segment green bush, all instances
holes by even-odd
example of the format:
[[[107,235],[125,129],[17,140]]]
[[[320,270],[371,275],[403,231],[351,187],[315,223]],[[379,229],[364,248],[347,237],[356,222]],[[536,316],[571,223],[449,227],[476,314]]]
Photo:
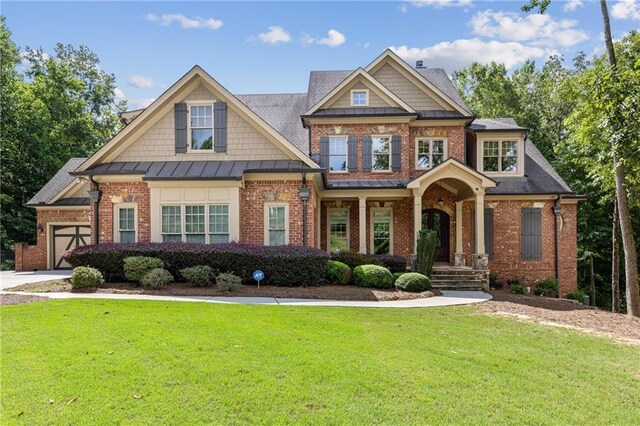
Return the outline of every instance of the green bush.
[[[355,284],[362,287],[385,288],[393,288],[393,276],[389,270],[379,265],[362,265],[357,267],[353,270],[354,282]]]
[[[154,268],[145,275],[142,280],[141,283],[144,288],[151,289],[162,289],[168,284],[174,281],[173,275],[168,271],[162,268]]]
[[[430,276],[432,271],[436,256],[438,240],[439,236],[437,231],[423,229],[419,231],[419,235],[417,241],[417,250],[416,263],[415,267],[416,271],[426,276]]]
[[[331,254],[331,259],[337,261],[341,262],[347,265],[352,269],[358,266],[369,264],[382,266],[388,269],[392,272],[405,272],[406,270],[407,263],[405,258],[401,256],[391,255],[367,254],[362,254],[358,252],[346,251],[340,251]]]
[[[489,278],[489,280],[490,288],[498,290],[503,288],[503,282],[499,280],[497,275],[493,273],[490,273]]]
[[[216,278],[216,282],[218,287],[221,291],[225,291],[230,292],[238,290],[241,286],[242,282],[241,278],[233,274],[229,273],[221,273]]]
[[[566,295],[566,298],[578,301],[583,304],[584,300],[584,299],[587,294],[584,290],[578,289]]]
[[[393,273],[392,274],[393,282],[395,285],[395,283],[399,277],[407,273],[408,272],[395,272]]]
[[[395,285],[397,289],[409,292],[422,292],[427,290],[431,288],[431,284],[430,280],[427,276],[417,273],[412,272],[410,273],[406,273],[401,276],[396,280]]]
[[[215,275],[213,270],[211,267],[204,265],[198,265],[191,267],[182,269],[180,273],[187,283],[191,284],[198,287],[205,287],[211,285],[215,279]]]
[[[144,256],[132,256],[124,259],[124,271],[126,279],[133,282],[141,283],[144,277],[151,271],[155,269],[164,269],[164,262],[161,260],[156,258]]]
[[[519,294],[523,294],[525,293],[525,289],[523,285],[519,283],[514,283],[510,284],[510,289],[512,293]]]
[[[512,285],[514,284],[518,284],[523,285],[523,280],[521,277],[515,276],[511,278],[510,277],[507,281],[507,284]]]
[[[11,271],[15,270],[15,260],[11,259],[3,259],[0,265],[0,269],[3,271]]]
[[[534,290],[534,294],[549,297],[557,297],[559,293],[559,284],[557,280],[553,278],[547,278],[538,282],[536,289]]]
[[[330,260],[327,275],[327,279],[328,283],[333,284],[347,285],[350,284],[351,278],[351,268],[344,263],[337,261]]]
[[[77,267],[73,270],[70,281],[73,289],[78,289],[93,288],[101,286],[104,282],[104,279],[100,271],[94,268],[88,267]]]

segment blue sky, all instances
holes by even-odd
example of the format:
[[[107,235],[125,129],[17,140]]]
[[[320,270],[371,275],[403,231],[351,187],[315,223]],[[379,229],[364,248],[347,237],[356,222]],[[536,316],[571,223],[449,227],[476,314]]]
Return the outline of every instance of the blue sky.
[[[317,69],[351,69],[366,65],[386,48],[391,47],[411,64],[422,58],[426,66],[442,67],[451,72],[475,61],[486,62],[494,60],[515,68],[528,58],[542,63],[549,54],[562,54],[570,60],[580,49],[589,54],[602,52],[602,22],[598,2],[583,0],[553,1],[546,15],[524,14],[519,8],[527,1],[418,0],[401,2],[86,2],[2,2],[2,12],[19,48],[38,47],[51,52],[56,42],[87,45],[99,55],[103,69],[116,75],[119,95],[127,99],[131,107],[145,106],[195,64],[199,64],[234,93],[306,92],[309,71]],[[618,37],[640,25],[640,0],[610,0],[613,36]]]

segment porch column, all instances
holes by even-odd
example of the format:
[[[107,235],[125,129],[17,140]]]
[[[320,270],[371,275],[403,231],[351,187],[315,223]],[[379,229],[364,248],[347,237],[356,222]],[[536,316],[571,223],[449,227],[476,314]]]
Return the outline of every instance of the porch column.
[[[315,246],[320,249],[321,247],[321,231],[322,215],[322,211],[321,204],[322,200],[320,196],[316,196],[316,207],[315,212],[316,210],[316,242]],[[327,246],[327,251],[331,250]]]
[[[475,239],[476,243],[475,252],[473,255],[473,267],[474,269],[487,271],[487,276],[485,280],[488,285],[488,257],[485,252],[484,229],[484,190],[480,190],[476,195],[475,217],[476,231]]]
[[[366,218],[366,197],[359,197],[359,252],[365,255],[367,251],[366,232],[367,221]]]
[[[417,242],[419,233],[422,229],[422,195],[419,189],[413,189],[414,203],[414,242],[413,240],[414,248],[414,254],[417,254]]]
[[[456,225],[456,248],[454,256],[454,266],[464,266],[465,262],[463,248],[463,201],[456,201],[456,211],[455,215]]]

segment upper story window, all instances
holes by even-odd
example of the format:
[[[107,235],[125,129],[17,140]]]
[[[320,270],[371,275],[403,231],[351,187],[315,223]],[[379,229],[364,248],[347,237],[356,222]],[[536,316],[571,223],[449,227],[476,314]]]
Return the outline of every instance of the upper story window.
[[[446,157],[446,149],[447,143],[446,139],[441,138],[437,139],[426,138],[424,139],[418,139],[416,143],[417,156],[416,161],[416,168],[423,169],[429,169],[443,163]]]
[[[390,171],[391,169],[390,165],[391,149],[391,136],[372,136],[372,171]]]
[[[336,172],[337,171],[347,171],[347,137],[329,137],[329,163],[330,171]]]
[[[518,140],[484,140],[482,147],[482,171],[486,172],[503,173],[518,173]]]
[[[190,147],[191,150],[213,150],[213,104],[209,104],[205,105],[190,105],[190,134],[191,138]]]
[[[351,106],[368,106],[369,102],[369,94],[368,90],[352,90],[351,93]]]

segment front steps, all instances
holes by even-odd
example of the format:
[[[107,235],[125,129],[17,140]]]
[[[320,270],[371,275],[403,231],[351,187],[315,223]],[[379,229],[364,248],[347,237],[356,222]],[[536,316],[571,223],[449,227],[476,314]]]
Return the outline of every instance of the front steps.
[[[488,271],[479,270],[475,270],[469,267],[460,267],[445,265],[447,266],[434,266],[431,277],[431,283],[434,288],[440,290],[467,290],[465,291],[477,290],[481,291],[488,287]]]

